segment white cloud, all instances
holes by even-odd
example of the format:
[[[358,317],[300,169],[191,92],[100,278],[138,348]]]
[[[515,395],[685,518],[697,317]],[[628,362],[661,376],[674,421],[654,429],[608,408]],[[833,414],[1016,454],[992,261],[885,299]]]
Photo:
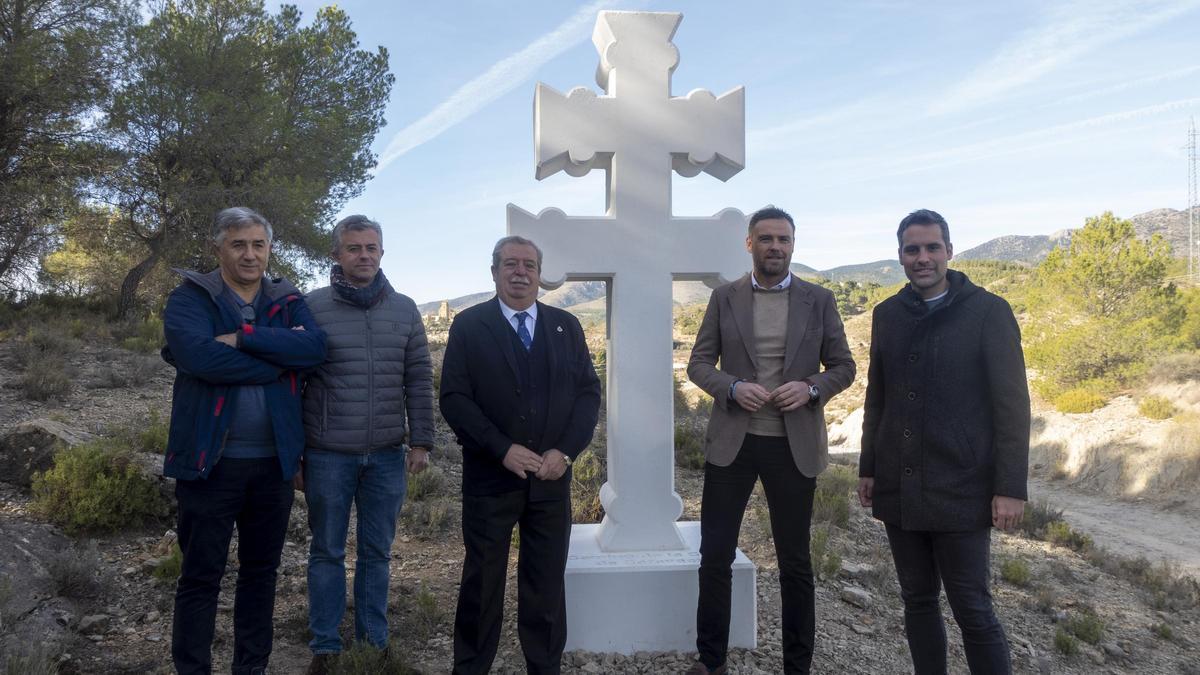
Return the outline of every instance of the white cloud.
[[[1152,28],[1200,7],[1200,0],[1075,0],[1053,7],[1045,23],[1024,32],[1003,46],[992,58],[951,89],[930,111],[935,114],[951,113],[998,99],[1011,90],[1039,79],[1066,64],[1095,49]]]
[[[393,137],[381,155],[376,170],[376,174],[408,152],[430,141],[527,81],[542,66],[576,44],[588,38],[597,13],[614,4],[616,0],[595,0],[577,11],[565,21],[524,48],[498,62],[486,71],[463,85],[446,99],[421,118],[402,129]]]

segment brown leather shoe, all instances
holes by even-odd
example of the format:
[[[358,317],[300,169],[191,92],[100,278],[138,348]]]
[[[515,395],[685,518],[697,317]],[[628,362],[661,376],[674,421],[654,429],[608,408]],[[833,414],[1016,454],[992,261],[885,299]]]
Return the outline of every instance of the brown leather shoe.
[[[337,655],[333,654],[314,654],[306,671],[306,675],[329,675],[332,671],[332,667]]]
[[[697,660],[687,672],[685,675],[725,675],[727,671],[727,665],[723,664],[714,669],[710,670],[703,662]]]

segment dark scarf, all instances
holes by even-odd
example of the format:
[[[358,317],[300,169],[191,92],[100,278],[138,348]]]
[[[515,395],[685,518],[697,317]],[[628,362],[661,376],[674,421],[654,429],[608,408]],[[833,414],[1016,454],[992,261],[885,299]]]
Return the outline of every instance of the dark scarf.
[[[391,288],[382,270],[377,271],[375,277],[368,286],[361,288],[357,287],[347,280],[340,265],[334,264],[331,272],[330,281],[332,287],[342,298],[360,307],[369,308],[378,302]]]

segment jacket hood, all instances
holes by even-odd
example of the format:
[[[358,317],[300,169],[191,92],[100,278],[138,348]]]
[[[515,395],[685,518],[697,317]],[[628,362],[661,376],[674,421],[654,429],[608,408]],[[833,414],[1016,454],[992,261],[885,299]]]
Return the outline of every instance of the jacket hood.
[[[181,275],[185,280],[197,285],[209,293],[214,300],[221,295],[225,286],[218,268],[206,273],[202,273],[176,268],[172,268],[175,272]],[[300,295],[299,291],[291,282],[284,278],[272,278],[264,276],[262,283],[262,291],[265,298],[272,302],[291,294]]]

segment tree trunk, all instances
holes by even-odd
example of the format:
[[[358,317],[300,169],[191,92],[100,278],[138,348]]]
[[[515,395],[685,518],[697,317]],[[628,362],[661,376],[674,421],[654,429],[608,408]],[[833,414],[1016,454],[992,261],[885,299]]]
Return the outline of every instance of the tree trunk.
[[[148,242],[150,253],[145,259],[129,270],[122,282],[118,300],[117,313],[117,319],[128,319],[131,311],[136,305],[137,291],[141,281],[154,267],[161,256],[161,242],[157,238]]]

